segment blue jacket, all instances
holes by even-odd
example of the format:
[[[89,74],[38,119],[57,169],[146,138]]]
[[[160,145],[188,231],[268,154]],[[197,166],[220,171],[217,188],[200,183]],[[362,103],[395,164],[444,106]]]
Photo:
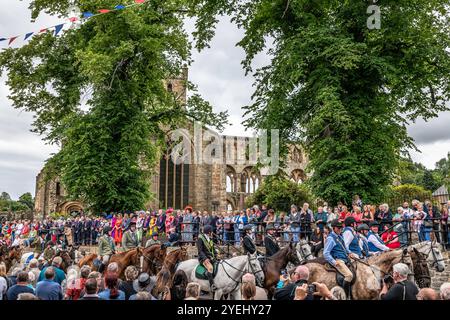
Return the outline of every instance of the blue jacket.
[[[335,265],[336,262],[335,259],[339,259],[345,261],[343,262],[348,262],[348,254],[350,253],[345,247],[344,241],[342,236],[338,235],[334,232],[331,232],[327,238],[324,249],[323,254],[324,257],[330,264]]]
[[[372,252],[381,252],[382,250],[378,248],[370,242],[368,242],[369,251]],[[370,230],[368,236],[369,238],[372,235],[374,235],[377,240],[382,244],[384,245],[384,243],[381,238],[380,238],[378,234],[376,234]]]
[[[348,250],[351,252],[356,254],[360,257],[362,256],[362,252],[360,247],[359,244],[359,237],[357,233],[353,230],[353,228],[346,226],[348,227],[345,227],[343,232],[351,232],[351,233],[353,236],[353,238],[348,247]]]
[[[369,246],[369,244],[367,240],[364,236],[360,236],[360,238],[362,246],[361,250],[365,257],[369,257],[370,253]]]
[[[62,289],[60,285],[56,282],[49,280],[45,279],[45,280],[38,282],[36,286],[36,296],[40,298],[42,300],[62,300],[63,298]]]

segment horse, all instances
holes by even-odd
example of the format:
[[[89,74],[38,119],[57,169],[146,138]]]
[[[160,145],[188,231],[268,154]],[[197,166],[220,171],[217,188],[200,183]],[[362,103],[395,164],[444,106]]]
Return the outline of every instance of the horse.
[[[300,263],[298,250],[294,249],[292,242],[290,245],[285,247],[270,257],[266,257],[263,261],[262,268],[264,272],[265,281],[263,287],[268,291],[268,295],[269,299],[273,296],[274,287],[278,282],[280,278],[281,270],[285,269],[290,261],[292,263],[295,265],[299,265]]]
[[[397,250],[389,251],[372,256],[365,260],[352,258],[352,264],[355,270],[351,294],[354,300],[371,300],[378,299],[379,293],[381,289],[381,280],[384,275],[390,274],[394,264],[401,262],[406,264],[412,269],[413,263],[411,257],[406,249],[399,249]],[[323,258],[310,261],[304,265],[308,267],[310,273],[308,283],[317,282],[325,283],[329,289],[338,286],[336,279],[337,270],[328,268]],[[346,292],[342,291],[342,297],[345,299]]]
[[[167,252],[167,246],[158,244],[155,244],[151,246],[143,249],[142,257],[143,256],[142,270],[146,272],[150,275],[156,275],[161,269],[165,260]]]
[[[98,265],[93,262],[98,258],[98,255],[94,253],[92,253],[87,255],[86,255],[82,258],[79,260],[78,265],[80,268],[84,265],[86,265],[90,266],[93,271],[98,271]]]
[[[408,251],[412,251],[415,247],[421,253],[425,254],[427,261],[437,272],[443,272],[445,269],[445,260],[438,246],[434,242],[428,241],[424,241],[417,244],[412,245],[408,247]]]
[[[20,261],[22,253],[22,248],[18,247],[12,247],[8,249],[6,255],[2,255],[3,259],[7,272],[11,269],[14,264],[14,260],[15,261],[18,263],[20,263]]]
[[[299,264],[303,264],[304,263],[308,260],[312,260],[316,258],[312,255],[311,247],[306,240],[302,239],[296,244],[296,248],[297,254],[299,260]]]
[[[141,270],[142,270],[142,266],[141,259],[140,259],[143,255],[143,250],[141,247],[137,247],[133,249],[132,249],[112,255],[109,261],[109,264],[116,262],[118,265],[118,273],[119,277],[123,277],[126,267],[130,265],[134,265],[136,266]]]
[[[264,282],[264,273],[258,260],[255,253],[254,255],[248,254],[218,261],[217,272],[214,278],[214,283],[217,289],[213,293],[214,300],[219,300],[224,295],[229,295],[236,300],[240,299],[240,295],[239,288],[242,276],[248,272],[253,273],[257,281]],[[198,279],[195,274],[196,266],[199,264],[197,259],[190,259],[179,264],[177,270],[183,270],[186,274],[190,271],[190,280],[199,284],[202,291],[210,292],[210,285],[208,280]],[[182,268],[187,267],[187,270]]]
[[[187,249],[185,248],[179,248],[172,251],[167,254],[164,260],[162,269],[160,270],[164,269],[169,270],[170,274],[172,278],[174,274],[179,263],[186,260],[187,258]]]
[[[62,261],[61,266],[60,264],[60,269],[67,273],[67,269],[74,264],[74,261],[71,257],[69,251],[65,250],[57,250],[56,254],[52,257],[52,261],[57,256],[61,257]]]

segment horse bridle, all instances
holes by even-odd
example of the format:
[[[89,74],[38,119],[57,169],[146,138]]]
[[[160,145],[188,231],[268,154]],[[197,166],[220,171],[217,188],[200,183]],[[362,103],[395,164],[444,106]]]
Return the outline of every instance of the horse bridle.
[[[445,261],[445,259],[438,259],[434,250],[435,249],[432,242],[430,242],[430,250],[426,254],[427,260],[431,253],[432,255],[433,259],[433,263],[432,261],[431,265],[433,268],[436,264],[436,268],[438,268],[439,261],[440,262]]]
[[[264,272],[262,269],[255,271],[252,266],[251,261],[259,259],[257,257],[253,258],[252,259],[250,255],[248,257],[248,263],[253,274],[257,274],[259,272]],[[221,260],[220,264],[221,263],[225,263],[226,264],[235,270],[236,270],[243,274],[242,275],[248,270],[242,270],[235,267],[225,260]],[[235,288],[231,291],[234,291],[241,282],[241,281],[242,280],[238,281],[229,275],[225,268],[223,268],[225,273],[229,279],[233,280],[236,284]],[[258,285],[259,283],[260,285],[259,280],[256,276],[255,279]],[[243,276],[238,277],[241,279],[242,277]]]
[[[426,260],[426,258],[422,258],[422,255],[426,255],[418,251],[417,252],[418,261],[417,266],[420,267],[420,270],[424,270],[424,269],[428,268],[428,264]],[[424,274],[424,272],[419,272],[419,275],[418,273],[417,278],[415,274],[414,275],[415,277],[417,282],[420,284],[418,285],[422,284],[423,280],[426,279],[431,281],[431,276],[429,275]]]
[[[310,256],[312,256],[312,254],[310,251],[309,253],[305,255],[303,251],[304,244],[305,245],[308,243],[301,244],[299,241],[299,249],[301,250],[296,250],[297,253],[298,251],[299,255],[300,253],[301,259],[299,259],[299,263],[301,264],[305,261],[307,261],[307,258]]]

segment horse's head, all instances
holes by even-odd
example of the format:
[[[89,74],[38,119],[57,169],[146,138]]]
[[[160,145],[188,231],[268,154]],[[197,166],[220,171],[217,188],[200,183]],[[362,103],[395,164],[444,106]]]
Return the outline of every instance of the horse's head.
[[[296,246],[296,250],[297,256],[299,260],[299,264],[305,262],[303,261],[314,259],[314,258],[311,251],[311,247],[308,243],[307,241],[302,239],[302,240],[298,242]]]
[[[435,270],[439,272],[443,272],[445,269],[445,260],[439,248],[439,245],[434,242],[428,241],[417,244],[418,245],[414,245],[414,246],[418,251],[426,255],[427,261]]]
[[[293,243],[291,242],[287,248],[286,257],[288,262],[290,262],[296,266],[300,264],[301,262],[298,256],[297,250],[294,247]]]
[[[8,257],[11,261],[15,259],[15,260],[19,261],[21,257],[22,251],[23,251],[22,248],[18,247],[14,247],[12,248],[11,248],[8,254]]]
[[[253,254],[248,253],[248,259],[249,269],[254,276],[255,276],[256,284],[262,287],[264,285],[265,275],[264,277],[264,272],[261,266],[260,262],[257,257],[257,253]]]
[[[407,248],[403,248],[405,249],[402,249],[401,256],[399,257],[399,261],[395,263],[401,262],[408,266],[409,270],[410,270],[409,279],[409,280],[414,282],[414,275],[415,277],[413,270],[414,270],[414,266],[412,258],[410,254],[409,253]]]
[[[414,247],[411,253],[411,255],[413,260],[414,268],[414,272],[415,280],[420,288],[426,288],[431,286],[431,277],[427,262],[426,255],[420,252],[415,248]]]

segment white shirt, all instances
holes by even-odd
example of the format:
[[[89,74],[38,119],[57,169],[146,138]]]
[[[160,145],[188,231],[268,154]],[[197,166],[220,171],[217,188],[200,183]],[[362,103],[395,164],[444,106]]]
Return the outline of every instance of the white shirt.
[[[367,240],[368,242],[373,244],[374,246],[383,251],[388,251],[390,250],[386,245],[382,244],[379,240],[374,234],[370,234]]]
[[[349,249],[349,246],[352,241],[354,238],[354,237],[353,233],[349,230],[345,230],[343,233],[344,245],[345,243],[346,249],[350,250]]]

